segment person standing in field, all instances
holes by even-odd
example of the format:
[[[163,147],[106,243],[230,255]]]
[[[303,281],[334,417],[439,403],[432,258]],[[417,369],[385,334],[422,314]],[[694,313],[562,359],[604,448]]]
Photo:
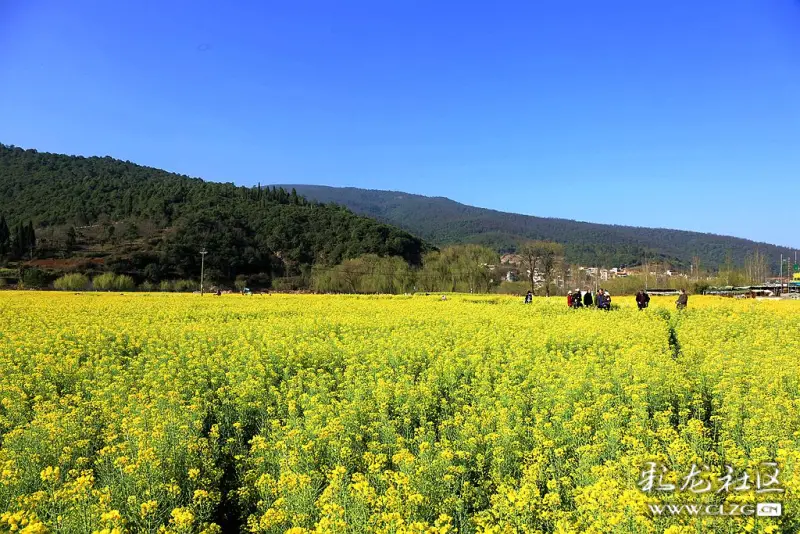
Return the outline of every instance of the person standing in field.
[[[644,291],[640,290],[639,289],[636,294],[635,298],[639,311],[641,311],[646,307],[645,300],[645,295]]]
[[[611,304],[611,299],[610,295],[607,290],[600,289],[598,292],[596,301],[597,303],[597,308],[605,310],[610,310]]]
[[[593,304],[593,299],[591,291],[587,290],[583,297],[583,302],[585,307],[591,307]]]
[[[572,303],[573,297],[572,293],[568,291],[567,294],[567,303],[569,308],[573,307],[572,306]]]
[[[646,290],[643,291],[644,301],[644,308],[650,307],[649,306],[650,297]]]
[[[525,298],[524,304],[532,303],[532,292],[529,290],[526,295]]]
[[[576,309],[582,307],[582,297],[580,289],[576,289],[573,295],[573,305]]]
[[[679,310],[685,309],[688,304],[688,295],[685,289],[681,289],[680,294],[676,302],[677,308]]]

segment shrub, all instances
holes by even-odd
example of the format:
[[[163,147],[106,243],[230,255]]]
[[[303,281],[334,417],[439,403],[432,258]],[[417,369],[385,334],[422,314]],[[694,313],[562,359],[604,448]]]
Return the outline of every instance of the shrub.
[[[272,280],[270,275],[266,273],[257,273],[259,274],[252,275],[247,278],[247,287],[250,287],[252,289],[269,289],[272,284]]]
[[[145,292],[152,292],[155,290],[155,286],[150,281],[146,281],[139,285],[139,290]]]
[[[81,291],[85,290],[89,287],[90,281],[86,275],[79,273],[70,273],[62,276],[54,281],[54,288],[58,290],[75,291]]]
[[[193,291],[199,289],[198,283],[192,280],[177,280],[174,284],[175,291],[182,292],[188,292]]]
[[[93,279],[92,283],[95,290],[104,291],[109,291],[115,289],[114,285],[116,276],[112,273],[104,273],[97,276]]]
[[[45,272],[39,269],[31,268],[33,269],[27,269],[23,272],[22,279],[22,286],[25,288],[42,288],[48,285],[49,281],[48,277]]]
[[[290,291],[297,290],[302,287],[304,287],[303,282],[303,278],[299,276],[293,277],[287,277],[275,278],[273,281],[272,286],[275,290],[280,291]]]
[[[125,275],[115,275],[113,286],[115,290],[120,291],[130,291],[135,289],[136,285],[132,277]]]
[[[235,287],[239,292],[243,291],[246,286],[247,288],[247,277],[243,275],[238,275],[240,276],[237,276],[234,283]]]
[[[166,292],[170,292],[174,290],[173,284],[172,282],[167,280],[164,280],[160,282],[159,287],[159,291]]]

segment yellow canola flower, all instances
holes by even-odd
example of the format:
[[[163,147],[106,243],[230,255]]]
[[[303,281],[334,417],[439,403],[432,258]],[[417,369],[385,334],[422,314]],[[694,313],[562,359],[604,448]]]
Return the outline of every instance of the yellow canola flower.
[[[676,311],[673,299],[654,297],[648,310],[638,312],[631,297],[615,297],[615,311],[569,310],[561,298],[537,298],[529,305],[507,296],[449,295],[446,302],[425,296],[239,295],[48,293],[2,291],[0,305],[0,532],[219,532],[219,512],[238,511],[237,520],[252,532],[534,533],[781,532],[782,518],[714,520],[651,515],[647,506],[663,502],[704,503],[714,498],[686,491],[668,495],[642,491],[638,483],[649,461],[667,467],[662,482],[680,487],[692,465],[708,466],[707,479],[724,473],[726,465],[752,473],[775,461],[782,493],[769,494],[789,515],[798,511],[794,497],[800,490],[800,335],[800,303],[691,297],[688,310]],[[726,503],[750,503],[760,496],[753,489],[724,497]]]

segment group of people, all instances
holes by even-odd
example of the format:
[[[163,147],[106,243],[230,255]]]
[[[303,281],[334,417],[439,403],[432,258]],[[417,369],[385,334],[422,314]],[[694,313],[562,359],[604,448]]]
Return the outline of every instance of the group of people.
[[[567,301],[568,307],[573,308],[589,307],[596,306],[598,309],[611,310],[611,296],[609,292],[601,288],[600,288],[594,296],[591,291],[582,292],[578,289],[567,294]]]
[[[596,306],[598,309],[611,310],[611,296],[608,291],[600,288],[594,296],[591,291],[582,292],[578,289],[567,294],[567,301],[568,307],[573,308],[589,307]],[[635,297],[638,309],[641,311],[648,307],[651,299],[646,290],[639,290]],[[684,289],[681,289],[676,304],[679,310],[685,309],[688,303],[688,295]],[[528,291],[525,297],[524,303],[528,304],[532,302],[533,295],[531,291]]]

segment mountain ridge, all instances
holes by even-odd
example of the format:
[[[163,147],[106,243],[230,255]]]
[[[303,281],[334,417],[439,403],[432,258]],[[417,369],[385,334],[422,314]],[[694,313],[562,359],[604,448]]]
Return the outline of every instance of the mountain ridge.
[[[312,265],[331,265],[366,254],[401,257],[412,265],[419,265],[428,245],[406,231],[354,213],[342,207],[308,201],[291,190],[235,186],[231,183],[212,182],[112,158],[62,155],[0,144],[0,213],[11,226],[34,223],[37,240],[35,247],[16,247],[12,255],[0,253],[0,261],[29,261],[52,258],[74,258],[71,264],[88,266],[89,259],[102,256],[108,269],[154,282],[170,278],[197,278],[201,268],[200,250],[209,251],[205,263],[206,274],[228,283],[239,277],[281,278],[306,276]]]
[[[445,197],[433,197],[393,190],[375,190],[351,187],[337,187],[302,184],[285,184],[310,199],[342,205],[354,211],[400,227],[437,245],[477,242],[504,252],[511,251],[523,241],[533,239],[545,239],[564,243],[569,261],[586,265],[604,264],[608,266],[631,265],[653,260],[667,262],[678,267],[691,268],[698,258],[702,268],[718,268],[728,261],[741,266],[749,254],[757,251],[767,254],[774,269],[780,255],[794,250],[789,247],[727,235],[687,230],[591,222],[552,217],[541,217],[467,205]]]

